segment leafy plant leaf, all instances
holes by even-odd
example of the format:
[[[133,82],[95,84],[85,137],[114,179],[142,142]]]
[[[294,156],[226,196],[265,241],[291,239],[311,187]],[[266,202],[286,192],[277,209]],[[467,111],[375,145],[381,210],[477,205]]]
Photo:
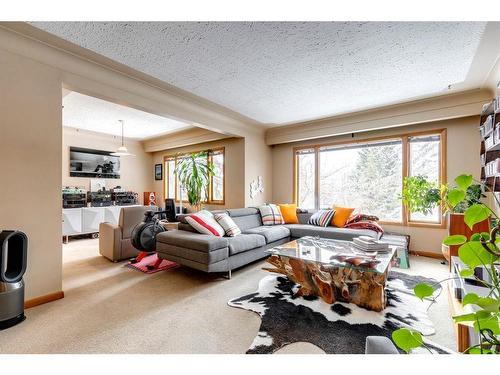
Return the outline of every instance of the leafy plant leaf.
[[[490,234],[487,232],[481,232],[480,235],[480,237],[487,241],[490,240]]]
[[[456,188],[448,191],[446,198],[448,202],[452,208],[456,206],[465,199],[466,195],[466,191]]]
[[[468,349],[467,349],[465,353],[472,354],[490,354],[494,353],[489,349],[483,348],[482,349],[479,345]]]
[[[471,304],[475,304],[479,299],[479,297],[477,294],[473,293],[468,293],[463,297],[462,302],[463,305]]]
[[[494,260],[494,256],[484,249],[481,243],[477,241],[470,241],[460,246],[458,253],[460,260],[472,269],[480,265],[486,264],[490,264]]]
[[[473,179],[472,175],[469,175],[464,174],[460,175],[455,178],[455,182],[459,188],[465,192],[470,185],[472,184],[473,180]]]
[[[471,235],[470,240],[471,241],[480,241],[482,237],[482,239],[487,241],[491,238],[490,237],[489,233],[485,232],[481,232],[483,233],[475,233]]]
[[[395,330],[392,334],[392,339],[396,345],[407,353],[409,353],[411,349],[418,348],[423,344],[423,340],[421,334],[418,332],[404,328],[399,328],[401,329]]]
[[[430,296],[434,293],[434,289],[431,285],[424,283],[418,283],[414,288],[414,294],[422,300],[426,297]]]
[[[460,272],[460,276],[465,277],[469,277],[473,275],[474,275],[474,270],[470,269],[462,269]]]
[[[478,332],[482,331],[483,330],[491,330],[494,335],[499,335],[500,333],[499,317],[495,314],[495,315],[490,314],[488,317],[481,319],[477,319],[474,323],[474,329]]]
[[[443,244],[448,245],[460,245],[465,243],[466,241],[467,243],[467,237],[463,235],[450,235],[452,236],[448,236],[443,242]]]
[[[495,299],[490,297],[479,297],[477,301],[473,303],[477,305],[480,307],[484,310],[490,312],[499,312],[500,300]]]
[[[464,221],[472,231],[474,225],[487,219],[490,215],[490,211],[485,205],[481,204],[474,204],[468,208],[465,212],[464,217]]]
[[[489,319],[490,317],[489,312],[497,312],[499,308],[500,302],[499,300],[489,297],[481,297],[474,293],[469,293],[463,297],[462,303],[464,306],[470,304],[475,304],[483,309],[484,317],[480,314],[476,314],[476,316],[479,320],[479,318],[484,319],[484,318]]]
[[[475,321],[476,319],[476,314],[474,313],[468,313],[470,314],[466,314],[455,316],[453,316],[453,320],[456,322],[464,322]]]

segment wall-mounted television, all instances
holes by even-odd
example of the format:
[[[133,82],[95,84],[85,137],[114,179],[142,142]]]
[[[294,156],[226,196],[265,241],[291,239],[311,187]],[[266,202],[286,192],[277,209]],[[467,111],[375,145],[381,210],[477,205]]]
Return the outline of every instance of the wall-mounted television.
[[[77,177],[102,178],[112,178],[116,179],[120,178],[120,156],[111,156],[111,152],[98,150],[75,147],[70,147],[70,177]]]

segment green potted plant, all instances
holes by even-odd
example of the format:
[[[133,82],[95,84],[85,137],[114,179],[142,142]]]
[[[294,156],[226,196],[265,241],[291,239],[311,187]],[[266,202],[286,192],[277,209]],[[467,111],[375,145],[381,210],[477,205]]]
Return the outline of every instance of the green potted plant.
[[[458,255],[460,259],[467,267],[460,272],[460,277],[472,277],[477,282],[487,288],[484,296],[480,296],[474,293],[467,293],[462,300],[463,306],[472,305],[473,309],[470,313],[452,317],[455,322],[471,322],[480,339],[480,343],[467,349],[466,353],[496,354],[500,353],[500,278],[497,274],[498,270],[495,266],[500,259],[500,238],[497,238],[497,234],[500,229],[500,224],[496,224],[490,232],[477,233],[473,234],[468,238],[464,235],[450,235],[442,243],[459,246]],[[455,180],[457,187],[449,190],[444,198],[446,206],[453,208],[463,204],[467,199],[467,193],[474,180],[471,175],[460,175]],[[493,217],[499,219],[494,210],[479,201],[475,201],[464,210],[464,221],[470,230],[477,224]],[[392,339],[398,347],[407,352],[414,348],[425,346],[422,337],[418,332],[407,329],[400,329],[393,332]],[[433,296],[436,285],[421,283],[415,286],[414,291],[415,295],[422,299]],[[475,276],[475,268],[482,266],[488,275],[488,282]],[[481,184],[481,191],[488,188]],[[496,197],[496,205],[500,205]]]
[[[179,179],[181,191],[185,190],[187,195],[187,199],[192,208],[197,211],[201,210],[203,202],[208,196],[208,191],[211,177],[214,173],[214,167],[212,163],[208,161],[208,151],[201,151],[203,152],[193,153],[180,157],[177,165],[175,171]]]
[[[480,203],[481,199],[485,197],[483,185],[476,183],[472,183],[463,191],[460,186],[450,187],[446,185],[439,185],[434,182],[428,181],[425,176],[419,175],[405,178],[403,185],[403,190],[400,197],[409,211],[415,213],[430,214],[435,207],[442,204],[443,210],[443,214],[447,214],[449,219],[449,235],[461,234],[469,237],[474,233],[481,232],[489,230],[489,224],[488,220],[478,223],[473,229],[469,229],[464,221],[464,214],[465,210],[475,204]],[[451,256],[457,256],[458,246],[443,246],[443,254],[449,262]],[[460,202],[454,206],[452,203],[456,203],[459,199]]]

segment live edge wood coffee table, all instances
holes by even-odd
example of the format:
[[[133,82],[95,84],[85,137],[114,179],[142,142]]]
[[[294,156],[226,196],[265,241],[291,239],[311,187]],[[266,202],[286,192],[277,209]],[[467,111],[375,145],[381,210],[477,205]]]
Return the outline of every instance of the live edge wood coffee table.
[[[269,250],[272,255],[267,260],[274,268],[265,267],[264,270],[285,275],[299,286],[297,295],[302,296],[316,295],[331,305],[337,301],[353,303],[368,310],[381,311],[386,307],[387,299],[385,289],[387,277],[396,254],[396,246],[390,246],[388,253],[379,253],[374,257],[368,257],[362,252],[352,247],[351,242],[318,238],[307,236]]]

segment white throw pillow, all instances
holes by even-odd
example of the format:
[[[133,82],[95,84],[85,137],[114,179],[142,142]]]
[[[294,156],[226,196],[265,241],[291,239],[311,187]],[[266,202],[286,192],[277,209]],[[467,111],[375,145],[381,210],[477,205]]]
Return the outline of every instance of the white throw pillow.
[[[221,225],[215,220],[213,215],[210,211],[202,210],[198,212],[185,217],[185,220],[196,230],[201,234],[205,234],[217,236],[224,236],[225,232]]]
[[[241,231],[232,218],[226,213],[219,213],[214,215],[215,220],[221,225],[225,232],[226,236],[233,237],[238,235],[241,234]]]
[[[267,226],[272,225],[280,225],[285,223],[280,210],[279,206],[272,204],[268,204],[260,207],[259,208],[263,224],[263,225]]]

